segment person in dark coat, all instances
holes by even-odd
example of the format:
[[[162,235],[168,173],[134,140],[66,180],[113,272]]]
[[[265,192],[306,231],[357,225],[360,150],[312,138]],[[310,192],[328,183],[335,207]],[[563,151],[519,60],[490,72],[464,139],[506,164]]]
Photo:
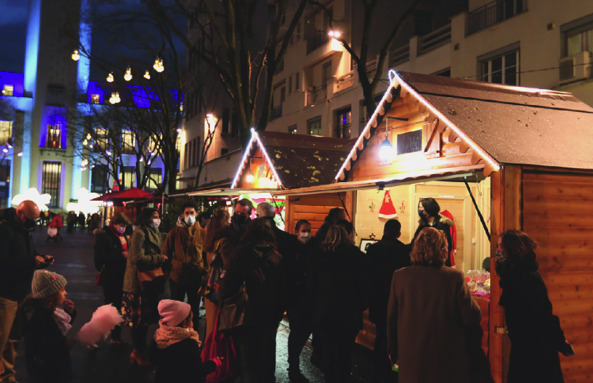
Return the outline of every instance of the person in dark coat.
[[[505,310],[505,316],[511,347],[508,376],[508,383],[528,382],[549,383],[562,383],[563,379],[558,352],[571,356],[575,352],[565,338],[557,316],[553,315],[552,305],[548,297],[547,289],[538,271],[535,250],[537,245],[526,233],[515,230],[508,230],[499,236],[496,254],[496,270],[500,277],[500,285],[502,292],[499,303]]]
[[[124,233],[130,221],[124,212],[115,214],[107,228],[95,230],[96,239],[94,247],[94,261],[95,267],[100,274],[98,282],[102,286],[104,297],[104,303],[114,305],[119,311],[121,310],[124,278],[128,254],[128,244]],[[121,337],[121,326],[117,325],[111,332],[111,343],[116,344],[120,343]]]
[[[448,254],[451,254],[453,247],[450,230],[454,223],[452,220],[440,214],[440,206],[434,198],[429,197],[421,199],[418,205],[419,225],[415,233],[412,241],[410,245],[413,246],[414,242],[421,230],[427,227],[433,227],[443,232],[447,240]],[[451,258],[448,256],[445,262],[445,266],[451,266]]]
[[[251,213],[253,209],[253,204],[248,198],[244,198],[236,202],[235,206],[234,213],[231,219],[231,227],[235,232],[237,238],[241,238],[243,235],[249,222],[251,221]]]
[[[346,213],[344,209],[335,207],[337,208],[331,208],[327,215],[324,219],[324,223],[322,225],[318,230],[314,238],[315,242],[319,245],[324,240],[330,225],[336,224],[340,220],[346,220]]]
[[[193,328],[193,315],[189,304],[175,300],[165,299],[159,302],[158,308],[159,314],[162,318],[159,322],[159,326],[154,335],[150,350],[151,363],[156,366],[154,383],[161,383],[173,382],[178,383],[201,383],[205,381],[206,375],[216,370],[222,363],[219,357],[202,363],[200,352],[200,342],[198,334]]]
[[[467,339],[467,329],[473,329],[480,324],[481,314],[478,305],[471,297],[470,292],[462,272],[443,265],[448,255],[446,238],[442,231],[428,226],[418,234],[410,256],[413,265],[394,271],[388,304],[387,327],[387,343],[392,363],[399,364],[399,383],[475,383],[469,360],[476,360],[469,353],[468,344],[474,344]],[[478,381],[488,381],[489,371],[485,371],[486,378]]]
[[[226,274],[221,283],[219,293],[222,300],[234,295],[238,292],[240,287],[245,284],[248,299],[245,309],[244,325],[233,334],[238,347],[242,379],[243,383],[275,383],[276,341],[276,332],[284,312],[285,283],[286,279],[282,261],[282,256],[277,250],[276,239],[268,219],[258,218],[249,223],[240,245],[231,252],[231,256]]]
[[[385,223],[383,236],[381,240],[368,248],[366,255],[369,265],[370,297],[369,318],[376,326],[376,335],[374,347],[375,381],[394,381],[387,350],[386,329],[387,306],[393,273],[397,270],[410,265],[409,247],[399,240],[401,233],[401,223],[395,219],[390,219]]]
[[[312,323],[316,341],[320,346],[322,366],[326,381],[330,383],[346,382],[350,381],[351,363],[352,353],[356,337],[363,324],[362,320],[363,312],[367,308],[368,290],[367,264],[363,254],[353,243],[352,237],[342,225],[330,225],[325,240],[321,243],[320,248],[313,256],[311,262],[310,281],[309,279],[312,307]]]
[[[31,234],[36,228],[36,221],[40,213],[36,204],[31,200],[22,201],[16,208],[9,208],[0,211],[0,257],[0,375],[8,382],[13,380],[15,372],[14,368],[20,334],[13,336],[17,339],[8,339],[11,332],[18,333],[17,329],[13,328],[18,308],[25,298],[31,292],[31,283],[35,269],[47,267],[53,263],[54,258],[48,255],[41,255],[36,251]]]
[[[70,350],[75,341],[68,340],[66,336],[76,315],[74,308],[74,303],[66,298],[67,294],[65,288],[67,281],[62,275],[44,270],[37,270],[34,275],[32,283],[32,294],[23,301],[25,353],[28,377],[32,383],[68,383],[72,381]]]

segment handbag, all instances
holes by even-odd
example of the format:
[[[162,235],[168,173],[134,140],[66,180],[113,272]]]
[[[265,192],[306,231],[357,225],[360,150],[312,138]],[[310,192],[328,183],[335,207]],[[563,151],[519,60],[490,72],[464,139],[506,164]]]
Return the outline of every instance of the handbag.
[[[206,339],[202,350],[201,357],[203,362],[219,357],[221,358],[222,365],[213,372],[207,375],[206,374],[205,383],[217,383],[226,380],[235,376],[238,368],[237,351],[232,337],[226,333],[220,332],[218,328],[219,324],[218,315],[217,316],[212,331]]]
[[[248,300],[248,296],[244,282],[236,294],[224,300],[219,310],[218,327],[219,331],[228,331],[236,329],[244,325],[245,313]]]
[[[137,270],[137,274],[141,290],[144,291],[150,291],[154,293],[158,293],[165,289],[166,277],[163,271],[162,267],[158,267],[150,270]]]

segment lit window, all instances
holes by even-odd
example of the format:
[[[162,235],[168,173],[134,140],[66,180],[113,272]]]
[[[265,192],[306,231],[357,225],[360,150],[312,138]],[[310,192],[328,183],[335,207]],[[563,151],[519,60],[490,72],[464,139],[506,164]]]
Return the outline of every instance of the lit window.
[[[93,148],[96,151],[104,151],[107,149],[108,141],[108,130],[103,128],[99,128],[95,129],[95,142]]]
[[[50,207],[59,207],[60,198],[61,180],[61,172],[62,174],[61,162],[57,161],[44,161],[42,165],[42,194],[49,194],[51,197],[50,203],[47,205]]]
[[[351,138],[351,108],[349,107],[336,111],[336,137],[340,138],[344,138],[348,139]]]
[[[12,130],[13,122],[11,121],[0,121],[0,145],[4,145],[5,144],[11,139],[12,135]]]
[[[47,132],[46,147],[51,148],[61,148],[61,144],[62,124],[51,124],[47,126]]]
[[[2,95],[7,96],[13,96],[14,90],[14,86],[10,85],[4,85],[4,87],[2,91]]]
[[[149,190],[154,190],[158,189],[158,185],[162,183],[162,169],[160,168],[151,168],[148,177],[146,184],[146,188]]]
[[[135,136],[133,132],[124,130],[121,137],[122,141],[122,149],[124,154],[133,154],[135,151],[136,142],[135,141]]]
[[[297,125],[295,124],[296,125],[292,125],[288,127],[288,133],[295,134],[299,133],[298,132]]]
[[[307,121],[307,131],[309,135],[320,135],[322,134],[321,127],[321,116],[319,116],[314,118]]]
[[[100,95],[96,94],[92,94],[91,97],[91,103],[94,104],[99,104],[100,102]]]
[[[129,189],[135,187],[135,168],[133,167],[122,166],[120,169],[119,180],[120,178],[120,185],[125,189]]]
[[[517,47],[502,52],[484,56],[484,57],[479,60],[481,71],[481,80],[486,82],[510,85],[519,85],[519,74],[520,70],[519,55],[519,48]]]

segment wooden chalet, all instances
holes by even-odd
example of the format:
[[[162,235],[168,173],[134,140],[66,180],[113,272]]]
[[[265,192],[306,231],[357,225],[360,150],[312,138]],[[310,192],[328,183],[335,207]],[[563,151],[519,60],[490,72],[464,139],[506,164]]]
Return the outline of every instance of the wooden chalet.
[[[382,223],[377,216],[375,199],[388,188],[403,227],[402,241],[410,240],[417,225],[417,204],[422,197],[431,196],[453,215],[457,230],[456,267],[465,271],[480,268],[484,259],[495,253],[498,234],[508,229],[522,229],[538,242],[537,257],[540,272],[546,283],[555,314],[559,316],[567,338],[573,345],[577,355],[569,358],[560,357],[566,383],[593,382],[593,153],[593,109],[565,92],[507,86],[434,76],[390,71],[390,84],[373,115],[335,176],[335,183],[289,190],[280,193],[290,198],[313,196],[318,193],[353,191],[352,215],[358,238],[362,239],[382,231]],[[501,291],[494,270],[494,257],[491,257],[491,300],[482,302],[485,336],[492,372],[496,382],[505,382],[509,348],[502,309],[498,304]]]

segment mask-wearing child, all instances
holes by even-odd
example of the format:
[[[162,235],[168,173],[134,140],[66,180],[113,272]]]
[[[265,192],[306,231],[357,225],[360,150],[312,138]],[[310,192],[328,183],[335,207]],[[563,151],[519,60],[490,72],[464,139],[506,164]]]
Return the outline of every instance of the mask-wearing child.
[[[201,343],[198,334],[193,328],[193,315],[189,304],[175,300],[165,299],[159,302],[158,308],[159,314],[162,318],[159,322],[159,327],[156,331],[151,346],[150,357],[152,364],[156,365],[155,382],[204,382],[206,375],[216,370],[223,363],[219,357],[202,363],[199,347]]]
[[[66,338],[76,313],[74,309],[74,303],[66,298],[67,294],[65,288],[67,281],[62,275],[46,270],[36,270],[32,282],[32,294],[28,296],[23,304],[24,324],[23,331],[25,342],[28,375],[31,381],[39,381],[72,382],[72,377],[71,363],[69,351],[75,341]]]

